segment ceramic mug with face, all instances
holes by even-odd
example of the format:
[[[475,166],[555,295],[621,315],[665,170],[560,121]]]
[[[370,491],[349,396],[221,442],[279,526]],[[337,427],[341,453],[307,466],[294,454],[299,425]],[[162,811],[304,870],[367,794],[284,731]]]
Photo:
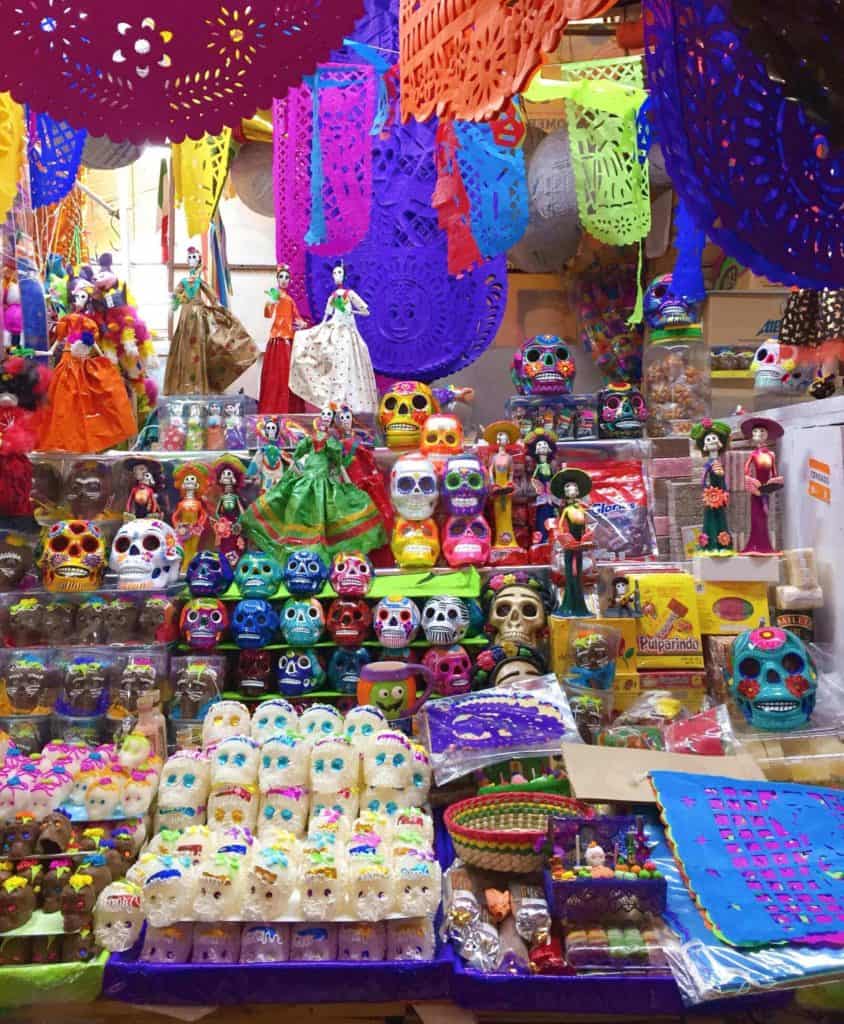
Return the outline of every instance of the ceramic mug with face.
[[[357,690],[357,700],[360,705],[376,705],[389,721],[410,717],[416,713],[428,698],[434,686],[435,677],[425,666],[389,660],[375,662],[361,666]],[[416,676],[425,681],[422,694],[418,692]]]

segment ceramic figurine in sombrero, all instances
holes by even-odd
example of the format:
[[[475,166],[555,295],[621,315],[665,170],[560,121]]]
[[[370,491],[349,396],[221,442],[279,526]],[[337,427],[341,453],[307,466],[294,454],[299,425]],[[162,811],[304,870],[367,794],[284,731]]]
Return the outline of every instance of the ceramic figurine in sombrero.
[[[564,617],[591,615],[585,600],[582,578],[583,572],[583,550],[592,545],[592,530],[588,524],[588,510],[583,500],[592,489],[592,480],[588,473],[574,468],[570,468],[555,474],[550,483],[550,492],[562,502],[555,533],[564,550],[565,588],[562,603],[556,614]]]
[[[783,428],[776,421],[763,417],[751,417],[743,421],[740,426],[743,436],[752,442],[754,449],[747,459],[744,466],[745,486],[750,495],[750,534],[741,554],[768,555],[777,553],[771,543],[769,529],[769,494],[783,487],[783,478],[778,474],[775,451],[769,447],[769,442],[774,442],[783,436]]]

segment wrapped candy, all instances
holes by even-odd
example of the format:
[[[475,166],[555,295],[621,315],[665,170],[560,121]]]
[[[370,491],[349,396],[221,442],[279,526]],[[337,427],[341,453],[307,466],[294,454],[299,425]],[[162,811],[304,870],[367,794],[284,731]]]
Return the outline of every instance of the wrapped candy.
[[[143,945],[140,957],[141,961],[157,963],[189,963],[193,941],[193,924],[183,922],[159,928],[148,924],[145,932]]]
[[[338,959],[342,961],[363,961],[368,962],[385,960],[387,942],[385,922],[355,922],[338,924]]]
[[[443,889],[445,924],[448,937],[458,943],[462,943],[480,919],[481,908],[467,870],[461,864],[453,864],[445,873]]]
[[[283,923],[244,924],[241,935],[240,963],[272,963],[288,961],[290,954],[290,925]]]
[[[572,973],[565,959],[561,941],[557,936],[551,936],[546,939],[533,945],[529,953],[531,969],[534,973],[546,975],[560,975]]]
[[[544,940],[549,934],[551,926],[551,919],[547,901],[542,887],[518,881],[510,881],[509,892],[516,929],[524,941],[531,944]]]
[[[513,974],[526,974],[530,972],[530,960],[528,948],[516,929],[516,925],[513,917],[508,917],[499,924],[499,933],[500,950],[498,959],[494,967],[497,972]]]
[[[215,922],[195,923],[193,931],[193,947],[191,957],[191,963],[225,964],[238,962],[241,949],[241,929],[239,924]]]
[[[94,938],[99,945],[110,952],[124,952],[132,948],[139,937],[144,921],[144,913],[141,902],[142,892],[138,886],[122,881],[117,881],[106,887],[99,895],[94,911]]]
[[[337,934],[336,925],[329,923],[316,924],[308,922],[290,925],[290,961],[328,961],[337,959]]]
[[[403,920],[391,920],[387,922],[387,956],[389,960],[408,961],[426,961],[435,959],[436,942],[433,924],[429,918],[414,918]]]

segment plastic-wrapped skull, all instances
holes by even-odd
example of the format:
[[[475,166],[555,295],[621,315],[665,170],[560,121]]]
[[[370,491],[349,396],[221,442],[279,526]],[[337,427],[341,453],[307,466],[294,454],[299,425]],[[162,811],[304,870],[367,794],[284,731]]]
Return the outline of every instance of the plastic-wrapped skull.
[[[538,335],[525,341],[515,353],[512,360],[511,375],[513,383],[520,394],[529,395],[570,394],[573,388],[576,371],[576,367],[568,345],[561,337],[554,335]]]
[[[388,722],[386,717],[380,709],[373,705],[360,705],[348,710],[345,719],[345,734],[354,747],[364,750],[371,746],[376,735],[388,728]]]
[[[248,736],[250,732],[250,714],[248,708],[239,701],[225,700],[214,703],[209,710],[203,722],[202,740],[203,748],[208,748],[231,736]]]
[[[361,753],[345,738],[339,734],[317,741],[313,746],[311,758],[310,785],[312,793],[336,793],[342,790],[357,787],[359,783]]]
[[[235,642],[240,648],[253,649],[265,647],[275,639],[279,626],[279,617],[268,600],[260,598],[247,598],[239,601],[235,607],[232,618],[232,635]]]
[[[399,456],[391,470],[390,477],[390,493],[392,504],[400,516],[408,520],[423,520],[433,516],[437,504],[439,488],[434,461],[418,453]]]
[[[346,694],[352,694],[356,693],[361,668],[372,660],[366,647],[338,647],[332,654],[328,664],[327,674],[330,687],[338,692]]]
[[[598,392],[598,417],[599,433],[602,438],[641,438],[648,415],[648,410],[641,393],[639,389],[629,383],[609,384]]]
[[[436,693],[442,696],[449,696],[470,691],[471,687],[472,664],[466,649],[458,644],[444,648],[433,647],[425,653],[422,662],[434,675]]]
[[[194,598],[184,604],[179,621],[180,630],[185,640],[190,647],[197,650],[206,650],[214,647],[220,642],[229,622],[228,611],[222,601],[217,598]]]
[[[277,673],[277,682],[279,691],[286,696],[291,697],[303,696],[312,691],[318,690],[325,680],[325,672],[314,649],[300,649],[284,652],[279,659]]]
[[[186,576],[188,587],[192,596],[212,596],[221,597],[231,585],[234,579],[234,574],[228,560],[215,551],[201,551],[194,556],[188,566]]]
[[[361,552],[339,552],[334,555],[330,572],[330,581],[331,585],[338,595],[346,597],[363,597],[370,591],[374,578],[374,568],[368,556]]]
[[[688,301],[672,291],[672,274],[663,274],[654,279],[645,292],[643,309],[646,322],[653,329],[660,329],[690,325],[699,321],[699,311],[696,303]]]
[[[239,559],[235,573],[235,579],[242,596],[267,599],[274,596],[283,578],[283,569],[279,562],[271,556],[260,552],[248,552]]]
[[[489,560],[491,548],[491,529],[483,515],[467,516],[449,516],[444,527],[443,551],[448,565],[453,568],[463,567],[469,565],[484,566]]]
[[[422,626],[427,640],[430,644],[442,646],[453,644],[464,638],[469,626],[469,614],[467,605],[459,598],[444,595],[429,597],[422,609]]]
[[[546,611],[540,596],[530,587],[517,584],[503,587],[493,598],[488,617],[488,624],[496,644],[515,643],[537,648],[547,625]]]
[[[118,575],[118,588],[123,589],[142,589],[163,588],[178,581],[183,554],[175,530],[168,524],[158,519],[138,519],[125,523],[118,531],[112,544],[109,566]]]
[[[435,566],[440,553],[439,535],[436,521],[432,518],[419,521],[408,520],[400,516],[395,521],[391,543],[391,549],[398,565],[403,568],[429,568]]]
[[[430,388],[425,384],[413,381],[402,381],[394,384],[381,400],[379,408],[379,422],[384,432],[387,447],[393,449],[413,449],[418,447],[421,439],[422,427],[427,417],[438,410],[438,405]]]
[[[290,734],[274,735],[266,740],[261,748],[259,770],[259,787],[263,794],[274,788],[281,788],[287,786],[306,786],[309,780],[310,746],[303,738]]]
[[[240,924],[214,922],[196,922],[194,929],[193,946],[190,961],[195,964],[238,964],[240,954]]]
[[[240,964],[256,963],[278,963],[288,961],[290,953],[289,925],[285,923],[265,923],[262,917],[258,919],[263,923],[243,926],[241,936]]]
[[[210,707],[219,697],[220,674],[215,667],[201,660],[197,660],[185,665],[178,672],[175,679],[174,696],[169,708],[170,719],[202,719]]]
[[[327,631],[336,644],[343,646],[351,646],[358,645],[366,639],[372,624],[372,613],[367,603],[361,598],[353,598],[337,597],[328,608],[327,623]]]
[[[420,450],[434,462],[437,472],[441,475],[448,457],[462,453],[464,440],[462,424],[458,418],[452,414],[446,413],[435,413],[427,418],[424,424],[420,446]]]
[[[444,502],[449,515],[454,516],[459,515],[474,516],[482,513],[487,495],[487,479],[479,458],[472,454],[461,454],[447,459],[442,484]]]
[[[143,962],[185,964],[189,959],[192,945],[193,927],[192,923],[180,923],[158,929],[149,924],[145,932],[142,950],[140,958]]]
[[[300,731],[305,738],[314,741],[325,738],[342,736],[344,731],[344,721],[342,713],[334,706],[321,703],[314,703],[304,710],[300,718]]]
[[[402,789],[412,784],[412,750],[410,742],[403,733],[393,730],[386,730],[377,734],[371,747],[364,752],[363,768],[365,781],[369,787],[386,787],[396,789]]]
[[[408,919],[392,920],[388,922],[388,944],[387,955],[389,960],[402,961],[425,961],[433,958],[436,944],[433,922],[428,917],[417,917]]]
[[[212,754],[211,775],[212,785],[228,783],[251,785],[257,781],[259,761],[259,744],[248,736],[232,736],[217,744]]]
[[[300,549],[290,552],[284,567],[283,577],[285,585],[292,596],[309,597],[317,595],[323,588],[328,578],[329,569],[319,552],[309,549]]]
[[[56,592],[78,592],[95,590],[101,585],[106,563],[106,548],[101,531],[94,523],[84,520],[67,520],[54,523],[47,531],[40,562],[44,588]]]
[[[298,725],[298,714],[292,704],[286,700],[278,698],[262,702],[257,707],[252,717],[251,724],[251,737],[261,745],[271,738],[289,731],[295,732]]]
[[[733,643],[732,661],[733,667],[732,689],[737,705],[751,725],[763,729],[777,731],[797,729],[807,724],[814,709],[817,691],[817,673],[804,644],[794,633],[774,627],[765,626],[742,633]]]
[[[281,630],[286,642],[295,646],[307,646],[318,642],[322,636],[325,628],[325,616],[320,602],[315,598],[304,599],[306,600],[290,598],[283,605],[280,618]]]
[[[419,630],[421,619],[417,606],[410,598],[402,596],[389,596],[380,600],[374,609],[374,630],[383,647],[393,649],[404,647],[413,642]]]

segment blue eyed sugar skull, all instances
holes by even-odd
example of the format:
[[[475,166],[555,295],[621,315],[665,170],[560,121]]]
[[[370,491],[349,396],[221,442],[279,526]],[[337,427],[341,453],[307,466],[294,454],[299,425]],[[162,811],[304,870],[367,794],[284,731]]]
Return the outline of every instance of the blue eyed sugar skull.
[[[234,579],[234,573],[228,560],[215,551],[201,551],[194,556],[188,566],[186,576],[188,587],[193,597],[200,597],[209,596],[220,597],[228,590]]]
[[[314,649],[302,649],[284,652],[280,657],[277,672],[277,683],[279,692],[286,697],[299,697],[320,689],[327,677]]]
[[[414,640],[419,630],[421,619],[419,609],[410,598],[403,596],[388,596],[379,601],[374,610],[374,629],[377,637],[384,648],[395,649],[407,646]]]
[[[272,557],[260,552],[250,552],[243,555],[239,561],[235,573],[235,578],[242,597],[269,598],[274,596],[283,578],[283,569],[279,562]]]
[[[757,728],[774,731],[785,731],[800,728],[808,722],[814,709],[817,689],[817,674],[804,643],[792,632],[774,627],[765,626],[740,634],[734,641],[732,655],[733,671],[731,687],[737,705],[750,724]]]
[[[598,393],[598,426],[600,437],[610,439],[641,438],[648,416],[647,407],[639,389],[629,383],[609,384]]]
[[[429,597],[423,607],[421,620],[426,639],[431,645],[446,646],[457,643],[465,636],[469,625],[469,611],[465,603],[459,598],[443,595]]]
[[[487,478],[479,458],[471,453],[451,457],[446,461],[442,484],[442,493],[448,514],[453,516],[460,515],[474,516],[482,513],[487,495]]]
[[[272,606],[267,600],[250,598],[239,601],[235,607],[232,618],[232,635],[235,642],[240,648],[253,649],[264,647],[273,641],[277,633],[279,625],[278,616]]]
[[[319,552],[309,549],[299,549],[291,552],[285,563],[283,577],[285,585],[292,596],[311,597],[317,595],[323,588],[328,579],[329,569]]]
[[[367,649],[363,647],[337,647],[331,656],[328,665],[328,680],[331,688],[341,693],[354,694],[357,688],[361,668],[369,663],[371,659]]]
[[[330,581],[331,585],[338,595],[344,597],[363,597],[370,591],[374,578],[374,569],[372,563],[366,554],[359,552],[339,552],[334,555],[330,572]]]
[[[218,598],[208,598],[193,598],[184,605],[180,618],[180,631],[186,643],[192,648],[198,650],[208,650],[220,642],[229,623],[229,616],[225,606]]]
[[[310,646],[318,642],[322,636],[325,628],[325,616],[321,605],[317,599],[313,598],[305,600],[290,598],[284,604],[281,613],[281,629],[286,643],[295,646]]]
[[[576,367],[568,345],[561,337],[554,335],[537,335],[523,343],[513,356],[511,372],[512,381],[520,394],[527,395],[569,394],[573,389]]]
[[[699,311],[697,305],[674,293],[672,289],[672,274],[663,274],[653,280],[644,295],[644,315],[648,326],[655,330],[690,325],[699,321]]]
[[[324,737],[320,737],[314,745],[312,752],[310,778],[310,786],[312,793],[336,793],[341,790],[357,787],[360,780],[360,769],[361,753],[344,737],[335,734]]]
[[[291,703],[283,699],[272,699],[261,703],[256,709],[251,719],[251,735],[253,739],[262,744],[272,737],[291,731],[295,733],[298,723],[298,714]]]

